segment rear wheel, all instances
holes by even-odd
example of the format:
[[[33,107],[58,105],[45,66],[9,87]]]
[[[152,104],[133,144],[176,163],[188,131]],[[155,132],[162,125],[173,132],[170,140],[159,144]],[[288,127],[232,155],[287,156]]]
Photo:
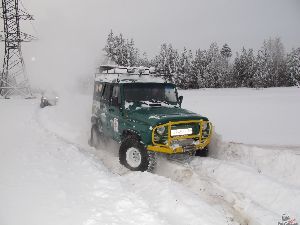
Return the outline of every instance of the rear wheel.
[[[154,155],[148,151],[144,145],[139,141],[137,137],[131,135],[127,137],[122,141],[119,151],[119,157],[120,163],[126,167],[127,168],[133,171],[149,171],[153,169]]]

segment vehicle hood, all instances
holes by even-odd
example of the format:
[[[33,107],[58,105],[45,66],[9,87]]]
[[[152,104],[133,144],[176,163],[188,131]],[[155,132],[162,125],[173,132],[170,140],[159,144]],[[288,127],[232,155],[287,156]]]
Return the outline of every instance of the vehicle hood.
[[[150,107],[146,108],[140,108],[133,110],[128,111],[127,114],[129,119],[142,122],[147,124],[151,126],[157,126],[155,125],[166,123],[170,121],[192,120],[198,120],[202,119],[206,121],[208,120],[207,118],[200,115],[192,112],[188,110],[180,108],[162,107]]]

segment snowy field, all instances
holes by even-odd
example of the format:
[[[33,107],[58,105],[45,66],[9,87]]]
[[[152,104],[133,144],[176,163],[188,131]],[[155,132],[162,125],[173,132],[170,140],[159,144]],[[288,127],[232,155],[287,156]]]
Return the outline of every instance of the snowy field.
[[[91,106],[92,97],[88,95],[61,95],[59,105],[40,109],[38,100],[0,100],[0,125],[5,128],[0,130],[1,143],[0,152],[0,225],[31,225],[50,224],[57,225],[136,224],[181,224],[268,225],[277,224],[284,212],[300,221],[300,133],[298,127],[300,123],[300,88],[275,88],[264,90],[241,89],[180,91],[184,98],[184,107],[209,117],[216,127],[209,158],[195,158],[184,164],[167,160],[163,157],[159,158],[156,170],[152,173],[130,172],[118,164],[116,144],[98,150],[88,147],[87,140],[89,135]]]
[[[246,144],[263,145],[300,146],[300,131],[299,127],[300,123],[300,88],[286,88],[252,89],[239,89],[212,89],[188,91],[182,91],[181,93],[184,97],[183,106],[194,111],[207,116],[215,125],[216,130],[226,141],[239,142]]]

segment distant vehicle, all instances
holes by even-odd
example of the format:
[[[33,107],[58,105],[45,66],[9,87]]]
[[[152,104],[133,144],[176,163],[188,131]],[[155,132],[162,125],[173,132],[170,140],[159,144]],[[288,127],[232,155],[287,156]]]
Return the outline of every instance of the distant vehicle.
[[[131,170],[138,171],[150,171],[154,166],[156,153],[173,154],[188,153],[192,155],[207,156],[212,130],[212,125],[207,118],[187,110],[181,108],[183,97],[178,95],[177,89],[174,84],[166,82],[162,79],[156,76],[151,75],[151,70],[148,68],[131,68],[111,66],[100,66],[100,73],[95,75],[93,102],[91,122],[91,136],[89,142],[91,146],[97,147],[105,140],[112,139],[120,143],[119,156],[120,163]]]
[[[53,106],[57,104],[59,98],[58,97],[56,93],[52,91],[48,91],[43,93],[41,98],[40,107],[43,108],[47,106]]]

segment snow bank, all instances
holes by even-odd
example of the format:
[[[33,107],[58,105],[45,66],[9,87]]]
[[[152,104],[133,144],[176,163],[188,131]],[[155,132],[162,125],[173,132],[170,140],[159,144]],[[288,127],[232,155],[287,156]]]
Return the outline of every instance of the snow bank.
[[[217,133],[222,134],[223,139],[228,142],[238,142],[247,144],[266,145],[300,146],[300,131],[299,127],[300,121],[300,88],[287,88],[251,89],[242,88],[236,89],[208,89],[181,91],[179,92],[184,96],[183,107],[207,116],[212,121],[215,126]]]
[[[231,142],[223,142],[221,135],[214,133],[213,136],[212,142],[210,146],[210,156],[214,158],[226,161],[230,161],[236,163],[240,163],[251,167],[255,169],[258,174],[265,175],[270,177],[284,184],[294,187],[300,188],[300,182],[299,178],[300,174],[300,147],[296,147],[262,146],[248,145]]]

